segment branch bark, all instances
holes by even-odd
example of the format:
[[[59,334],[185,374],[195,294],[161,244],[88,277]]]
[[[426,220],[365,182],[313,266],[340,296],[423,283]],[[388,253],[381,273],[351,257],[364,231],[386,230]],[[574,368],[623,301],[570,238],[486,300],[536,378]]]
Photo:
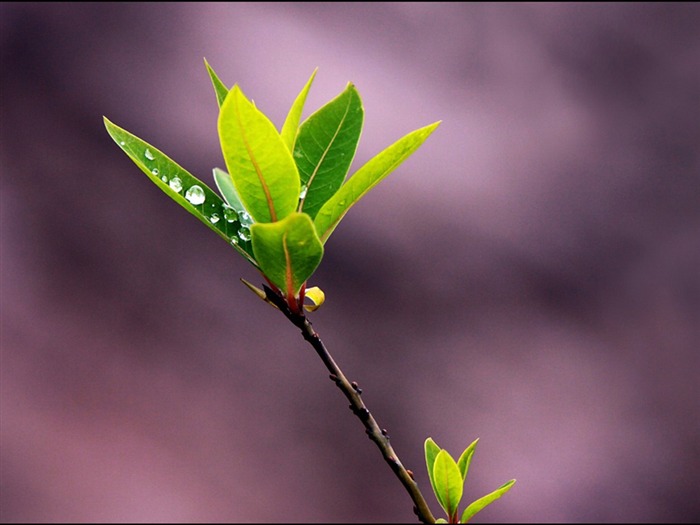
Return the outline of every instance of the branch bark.
[[[390,444],[387,432],[381,428],[362,400],[361,395],[362,391],[355,382],[349,382],[304,314],[292,312],[285,299],[267,286],[263,286],[266,294],[265,300],[280,310],[296,327],[300,329],[303,337],[314,349],[330,373],[330,377],[335,383],[350,403],[350,408],[362,423],[369,438],[376,444],[385,460],[406,489],[414,504],[414,511],[421,523],[434,524],[435,519],[428,506],[413,477],[413,473],[405,468]]]

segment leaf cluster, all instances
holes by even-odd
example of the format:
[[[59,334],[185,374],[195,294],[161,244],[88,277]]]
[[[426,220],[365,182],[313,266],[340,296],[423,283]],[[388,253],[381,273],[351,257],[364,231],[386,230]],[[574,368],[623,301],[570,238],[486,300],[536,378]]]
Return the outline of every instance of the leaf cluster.
[[[214,168],[213,175],[218,194],[159,150],[104,118],[107,131],[127,155],[160,189],[222,237],[261,272],[272,288],[284,298],[293,312],[300,312],[304,302],[306,283],[318,266],[323,256],[325,243],[349,209],[415,151],[438,126],[437,122],[411,132],[373,157],[346,180],[362,131],[364,111],[360,95],[351,82],[340,94],[301,122],[304,105],[316,71],[311,76],[294,101],[280,130],[270,120],[244,93],[237,83],[229,90],[205,59],[205,64],[213,85],[219,107],[218,132],[226,169]],[[311,299],[317,307],[324,294],[315,288]]]
[[[426,464],[431,484],[437,500],[447,515],[447,519],[439,518],[435,523],[466,523],[477,513],[485,507],[505,494],[516,483],[515,479],[509,481],[494,491],[478,499],[466,507],[459,518],[458,508],[463,495],[463,491],[472,457],[479,439],[477,439],[466,448],[457,461],[444,449],[440,448],[430,436],[424,443]]]

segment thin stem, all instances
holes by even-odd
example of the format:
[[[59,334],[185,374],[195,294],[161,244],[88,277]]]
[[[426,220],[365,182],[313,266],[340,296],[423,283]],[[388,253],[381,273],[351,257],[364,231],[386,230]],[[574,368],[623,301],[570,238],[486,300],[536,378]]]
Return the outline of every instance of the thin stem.
[[[291,311],[285,299],[268,287],[264,286],[268,302],[277,307],[294,325],[300,329],[305,340],[309,342],[319,356],[330,373],[331,378],[350,402],[350,408],[362,423],[368,436],[377,446],[380,450],[384,459],[401,482],[409,494],[414,503],[414,511],[421,522],[430,524],[435,523],[435,519],[428,506],[413,477],[413,473],[404,467],[389,442],[389,437],[385,429],[381,428],[364,403],[361,397],[362,391],[355,382],[349,382],[330,354],[319,336],[314,330],[310,322],[303,313],[299,314]]]

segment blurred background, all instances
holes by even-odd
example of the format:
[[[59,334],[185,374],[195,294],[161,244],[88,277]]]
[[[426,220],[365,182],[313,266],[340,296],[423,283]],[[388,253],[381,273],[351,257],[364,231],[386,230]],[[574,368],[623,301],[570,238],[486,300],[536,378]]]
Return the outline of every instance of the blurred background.
[[[213,187],[212,167],[224,167],[216,130],[217,103],[203,63],[205,57],[227,85],[237,83],[278,126],[314,68],[320,68],[306,105],[305,117],[354,82],[363,98],[366,122],[352,171],[398,138],[437,119],[444,122],[416,153],[352,209],[326,246],[326,257],[310,283],[325,290],[328,302],[310,318],[346,375],[360,384],[365,401],[440,517],[425,471],[422,442],[429,436],[457,457],[472,440],[480,438],[465,491],[465,505],[515,477],[514,490],[473,519],[477,522],[694,522],[699,519],[700,417],[700,8],[699,4],[241,3],[1,3],[0,8],[1,76],[1,425],[0,516],[3,522],[416,522],[411,500],[332,383],[320,360],[286,319],[243,288],[240,277],[260,284],[262,278],[234,250],[155,187],[114,143],[103,128],[103,116],[149,142]]]

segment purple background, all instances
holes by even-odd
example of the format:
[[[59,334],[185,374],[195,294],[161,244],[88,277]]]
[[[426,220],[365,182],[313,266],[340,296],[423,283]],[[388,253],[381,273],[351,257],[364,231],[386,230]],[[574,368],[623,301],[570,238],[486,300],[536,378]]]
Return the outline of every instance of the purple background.
[[[206,57],[228,86],[236,82],[277,125],[315,67],[320,68],[307,103],[306,116],[354,81],[365,104],[365,126],[353,170],[407,132],[437,120],[444,122],[419,151],[351,211],[328,243],[324,260],[309,284],[323,287],[329,301],[310,317],[346,374],[363,388],[365,401],[438,514],[423,465],[423,442],[429,435],[456,456],[476,437],[480,438],[464,496],[466,504],[514,477],[519,481],[509,494],[474,518],[478,522],[690,522],[699,518],[700,401],[700,6],[696,4],[571,4],[281,3],[35,4],[1,3],[2,110],[1,121],[1,519],[7,521],[160,521],[415,522],[410,500],[296,328],[242,287],[239,276],[260,283],[258,274],[224,242],[157,189],[116,146],[103,128],[102,115],[161,149],[205,182],[222,162],[216,131],[217,104],[202,60]]]

